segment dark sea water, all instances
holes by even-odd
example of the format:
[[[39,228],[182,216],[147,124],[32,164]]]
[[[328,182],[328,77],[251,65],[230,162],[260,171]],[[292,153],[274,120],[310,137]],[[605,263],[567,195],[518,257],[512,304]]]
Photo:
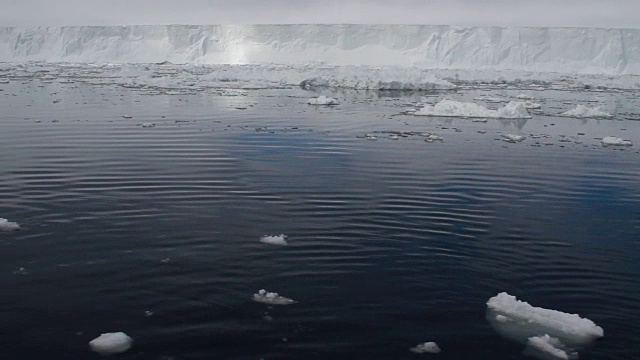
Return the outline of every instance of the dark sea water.
[[[582,315],[604,328],[605,337],[580,353],[580,359],[640,359],[640,122],[626,119],[640,116],[637,93],[546,92],[542,110],[548,115],[572,108],[566,103],[601,99],[619,110],[613,120],[574,119],[535,114],[531,120],[490,120],[484,124],[467,119],[414,117],[402,110],[420,97],[470,99],[480,92],[417,93],[326,92],[342,101],[337,107],[312,107],[305,102],[315,94],[301,89],[205,91],[179,95],[155,94],[120,87],[13,81],[0,86],[0,216],[21,224],[21,231],[0,233],[0,357],[4,359],[101,359],[88,348],[88,342],[102,333],[123,331],[135,339],[132,349],[112,359],[525,359],[522,346],[499,336],[485,319],[486,301],[503,290],[536,306]],[[252,301],[252,294],[263,288],[297,300],[297,304],[273,307]],[[445,141],[429,143],[415,134],[392,141],[387,131],[437,133]],[[414,355],[408,348],[433,340],[443,349],[441,354]],[[634,147],[602,147],[599,139],[610,134],[634,141]],[[259,243],[262,235],[288,234],[288,247]],[[506,133],[525,133],[527,140],[513,144],[500,140]],[[376,142],[362,138],[367,133],[376,134]]]

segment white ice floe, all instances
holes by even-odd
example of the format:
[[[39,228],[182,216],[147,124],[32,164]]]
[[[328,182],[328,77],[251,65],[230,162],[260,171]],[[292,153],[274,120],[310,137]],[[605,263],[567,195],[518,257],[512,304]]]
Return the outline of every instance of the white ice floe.
[[[483,118],[497,118],[518,119],[531,117],[527,111],[523,103],[518,101],[512,101],[503,107],[496,110],[490,110],[478,104],[454,101],[445,99],[432,106],[426,105],[413,114],[417,116],[429,116],[452,117]]]
[[[527,346],[525,350],[525,354],[543,360],[564,360],[579,359],[578,353],[577,353],[566,348],[559,339],[551,337],[545,334],[544,336],[537,336],[528,338]]]
[[[424,342],[426,343],[419,344],[414,347],[410,348],[410,352],[411,351],[415,353],[440,353],[441,351],[440,347],[434,342]]]
[[[289,298],[284,297],[275,292],[269,292],[263,289],[262,288],[259,292],[253,295],[253,301],[274,305],[289,305],[297,302]]]
[[[517,95],[517,98],[523,100],[532,100],[536,98],[531,95],[525,94],[521,94]]]
[[[151,128],[156,126],[155,123],[143,123],[141,126],[144,128]]]
[[[602,139],[601,142],[603,146],[632,146],[633,144],[632,142],[627,140],[623,140],[622,138],[611,136],[607,136]]]
[[[560,114],[560,116],[568,117],[583,118],[610,118],[614,116],[605,111],[600,107],[591,108],[584,105],[578,104],[575,108]]]
[[[12,231],[20,229],[20,226],[15,222],[10,222],[6,219],[4,218],[0,218],[0,231]]]
[[[523,103],[526,109],[539,109],[541,108],[541,104],[537,103],[528,100]]]
[[[90,342],[89,343],[90,348],[94,351],[103,355],[107,355],[120,353],[125,352],[131,348],[133,341],[131,337],[122,332],[118,332],[114,333],[104,333]]]
[[[440,141],[440,142],[444,141],[443,137],[433,134],[428,134],[430,135],[426,135],[425,141],[431,143],[435,141]]]
[[[313,105],[338,105],[339,103],[336,99],[328,97],[322,95],[317,98],[312,98],[308,100],[308,104]]]
[[[267,244],[276,245],[287,245],[287,235],[281,234],[279,235],[270,236],[268,235],[263,236],[260,238],[260,242]]]
[[[487,303],[487,319],[495,330],[503,336],[523,344],[528,344],[533,340],[532,344],[538,353],[544,348],[550,348],[551,346],[564,352],[570,354],[604,336],[604,331],[591,320],[574,314],[532,306],[526,302],[521,301],[504,292],[489,299]],[[531,338],[540,338],[531,340]],[[554,352],[550,350],[545,352]]]
[[[522,142],[526,137],[522,135],[512,134],[505,134],[507,135],[502,135],[503,139],[503,141],[508,142],[514,143],[518,142]]]

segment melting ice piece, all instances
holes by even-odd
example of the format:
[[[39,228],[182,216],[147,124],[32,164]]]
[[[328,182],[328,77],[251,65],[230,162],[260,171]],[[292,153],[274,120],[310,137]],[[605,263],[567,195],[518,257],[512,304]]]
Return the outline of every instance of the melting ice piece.
[[[566,360],[577,359],[579,358],[578,353],[574,352],[569,349],[558,339],[545,334],[544,336],[529,337],[527,344],[527,347],[524,352],[527,355],[543,360]]]
[[[411,351],[415,353],[440,353],[441,351],[440,347],[434,342],[424,342],[426,343],[419,344],[414,347],[410,348],[410,352]]]
[[[253,301],[274,305],[289,305],[297,302],[291,299],[281,296],[277,293],[273,292],[269,292],[263,289],[262,288],[259,292],[253,295]]]
[[[415,112],[414,115],[419,116],[461,117],[476,118],[505,118],[512,119],[531,118],[523,103],[518,101],[512,101],[503,107],[497,110],[491,110],[474,103],[459,102],[445,99],[432,106],[427,104],[421,109]]]
[[[526,137],[522,135],[510,134],[505,134],[507,135],[502,135],[503,139],[503,141],[514,143],[523,141],[525,138]]]
[[[611,136],[606,136],[608,137],[604,137],[601,141],[602,145],[607,146],[631,146],[633,145],[631,141],[625,140],[622,139],[617,137]]]
[[[338,105],[339,103],[336,99],[324,96],[320,96],[317,98],[313,98],[309,99],[308,104],[313,105]]]
[[[12,231],[20,229],[20,226],[15,222],[10,222],[6,219],[4,218],[0,218],[0,231]]]
[[[150,128],[155,127],[155,123],[143,123],[141,126],[144,128]]]
[[[579,104],[573,109],[560,114],[560,116],[582,118],[610,118],[614,116],[605,111],[600,107],[590,108],[584,105]]]
[[[281,234],[279,235],[271,236],[265,235],[260,238],[260,242],[262,242],[266,244],[277,245],[287,245],[287,235]]]
[[[532,306],[526,302],[520,301],[515,297],[503,292],[489,299],[487,303],[487,319],[497,332],[503,336],[526,345],[530,338],[547,336],[557,339],[557,348],[561,346],[566,347],[564,351],[572,351],[604,336],[603,329],[587,318],[583,318],[578,315]],[[541,340],[534,340],[535,344]]]
[[[131,348],[133,340],[129,336],[122,332],[118,332],[114,333],[104,333],[90,342],[89,343],[90,348],[94,351],[103,355],[108,355],[120,353],[125,352]]]

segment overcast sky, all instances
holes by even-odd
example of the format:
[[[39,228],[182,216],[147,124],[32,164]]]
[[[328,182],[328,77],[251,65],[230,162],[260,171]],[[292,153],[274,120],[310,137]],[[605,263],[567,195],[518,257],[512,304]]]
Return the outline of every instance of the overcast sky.
[[[375,23],[534,26],[572,26],[640,28],[640,0],[72,0],[71,0],[0,0],[0,26],[160,24],[221,24],[278,23]]]

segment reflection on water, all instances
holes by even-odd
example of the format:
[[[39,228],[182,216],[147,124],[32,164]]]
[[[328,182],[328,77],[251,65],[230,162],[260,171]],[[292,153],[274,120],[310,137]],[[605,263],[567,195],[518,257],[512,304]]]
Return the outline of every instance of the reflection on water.
[[[578,120],[536,115],[531,120],[476,123],[466,120],[403,116],[403,103],[419,101],[417,94],[395,94],[370,100],[343,95],[339,107],[319,108],[304,104],[312,94],[299,89],[245,92],[227,96],[212,94],[150,96],[124,88],[12,81],[0,95],[0,142],[4,146],[0,163],[0,216],[19,223],[23,230],[0,234],[3,262],[0,285],[7,290],[0,299],[3,351],[15,358],[101,358],[88,350],[88,342],[102,333],[123,331],[135,339],[133,348],[115,359],[275,359],[340,358],[409,359],[418,356],[407,349],[431,340],[439,344],[441,359],[523,359],[522,347],[501,338],[485,320],[486,300],[504,290],[538,306],[586,316],[605,329],[605,338],[579,354],[582,359],[628,359],[640,357],[635,343],[639,328],[640,166],[637,146],[622,149],[602,148],[597,137],[619,135],[640,144],[640,123],[626,120]],[[281,308],[251,301],[257,289],[268,289],[298,301]],[[428,132],[441,136],[445,141],[429,143],[417,135],[390,140],[383,131]],[[260,243],[262,235],[287,234],[287,247]],[[501,134],[524,133],[528,138],[517,145],[503,142]],[[619,103],[635,103],[634,94],[622,94]],[[365,140],[359,135],[376,132],[378,141]],[[547,97],[544,111],[560,105]],[[471,91],[454,95],[470,99],[478,95]]]

